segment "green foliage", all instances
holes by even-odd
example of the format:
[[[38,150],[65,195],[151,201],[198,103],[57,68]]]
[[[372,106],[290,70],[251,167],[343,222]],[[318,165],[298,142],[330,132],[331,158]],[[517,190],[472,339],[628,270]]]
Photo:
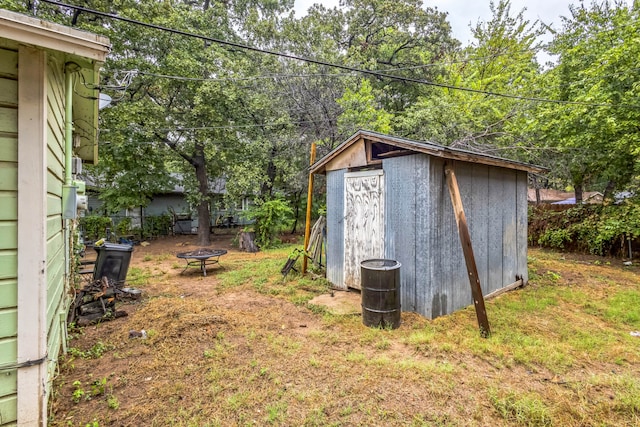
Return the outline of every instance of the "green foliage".
[[[130,234],[131,232],[132,218],[130,217],[125,217],[121,219],[120,220],[116,226],[116,231],[117,235],[121,236],[125,236]]]
[[[339,128],[343,133],[348,134],[353,133],[359,129],[365,129],[388,134],[391,130],[391,123],[392,115],[384,110],[381,105],[377,105],[371,84],[368,80],[362,79],[357,92],[347,88],[342,98],[337,100],[338,104],[343,108],[343,112],[338,121]]]
[[[627,239],[636,240],[640,235],[640,200],[630,199],[619,205],[586,205],[574,207],[564,210],[556,210],[546,207],[533,208],[530,212],[529,219],[529,237],[532,244],[558,249],[581,251],[599,255],[627,255]]]
[[[550,46],[550,52],[559,56],[559,64],[549,69],[544,75],[543,96],[576,103],[572,105],[547,103],[538,105],[536,125],[546,146],[554,150],[555,155],[546,157],[545,164],[552,167],[551,176],[578,188],[593,185],[600,185],[608,190],[623,189],[635,175],[640,137],[637,126],[640,116],[640,110],[633,106],[637,104],[638,94],[637,77],[633,71],[637,66],[635,59],[640,55],[640,9],[621,2],[606,1],[570,6],[569,17],[564,19],[562,30],[557,32]]]
[[[291,223],[293,212],[285,200],[278,199],[258,203],[249,210],[244,212],[242,216],[251,221],[255,221],[253,227],[256,234],[256,243],[260,248],[265,249],[277,246],[281,241],[277,238],[278,234],[288,229]]]
[[[168,235],[171,229],[172,225],[172,219],[171,215],[167,214],[156,216],[148,216],[144,218],[143,229],[141,234],[141,238],[153,237],[161,235]],[[140,233],[139,228],[136,232]]]
[[[80,227],[84,234],[84,238],[86,241],[91,240],[97,240],[106,236],[106,229],[112,226],[112,222],[111,218],[107,217],[92,215],[81,217],[79,220]]]
[[[79,403],[81,399],[85,396],[86,392],[84,391],[82,387],[82,383],[78,380],[77,380],[73,382],[74,389],[72,393],[72,399],[74,403]]]

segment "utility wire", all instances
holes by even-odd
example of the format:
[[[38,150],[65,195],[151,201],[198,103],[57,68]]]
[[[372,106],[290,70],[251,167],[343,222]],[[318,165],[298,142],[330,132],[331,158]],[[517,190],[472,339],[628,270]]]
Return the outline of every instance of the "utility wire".
[[[439,83],[426,80],[398,76],[390,74],[353,67],[295,55],[256,47],[239,43],[227,41],[158,25],[140,21],[65,3],[52,0],[41,0],[44,2],[92,14],[154,29],[178,35],[200,39],[206,41],[236,48],[313,64],[369,75],[374,77],[383,78],[409,83],[415,83],[452,90],[456,90],[485,95],[526,101],[595,107],[617,107],[640,108],[640,106],[623,104],[592,103],[576,101],[567,101],[523,96],[482,90]]]

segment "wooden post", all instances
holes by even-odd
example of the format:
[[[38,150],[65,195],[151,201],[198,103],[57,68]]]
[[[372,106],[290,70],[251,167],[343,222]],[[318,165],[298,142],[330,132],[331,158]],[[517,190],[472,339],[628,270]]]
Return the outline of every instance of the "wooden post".
[[[467,269],[477,318],[481,336],[486,338],[490,336],[490,329],[485,307],[482,291],[472,246],[466,218],[463,207],[455,174],[453,169],[450,164],[446,163],[445,168],[446,179],[454,211],[459,235]]]
[[[312,206],[313,182],[313,174],[309,173],[307,205],[305,227],[304,250],[306,251],[309,243],[310,237],[311,216]],[[315,142],[311,144],[310,166],[315,162],[316,152],[316,144]],[[307,269],[307,257],[303,255],[302,266],[302,274],[305,274]]]

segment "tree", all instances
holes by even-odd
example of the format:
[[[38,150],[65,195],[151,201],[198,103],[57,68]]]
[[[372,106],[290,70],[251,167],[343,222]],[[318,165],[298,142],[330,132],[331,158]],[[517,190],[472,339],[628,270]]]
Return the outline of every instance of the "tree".
[[[559,55],[559,65],[546,73],[546,86],[549,90],[548,96],[554,96],[573,105],[547,105],[540,109],[540,127],[549,141],[563,156],[567,180],[572,183],[575,189],[577,202],[581,201],[583,188],[588,185],[596,185],[610,196],[612,190],[624,188],[636,174],[638,150],[640,146],[638,95],[638,74],[635,59],[640,54],[639,9],[637,5],[628,7],[622,2],[603,1],[588,8],[583,5],[570,7],[570,16],[565,18],[563,28],[555,37],[550,47],[550,52]]]
[[[430,88],[406,112],[398,118],[397,127],[406,135],[447,145],[527,160],[532,160],[528,152],[534,142],[527,132],[526,121],[530,119],[531,103],[522,100],[497,96],[489,92],[526,96],[532,93],[539,81],[539,66],[536,59],[537,38],[542,32],[537,22],[531,23],[524,19],[522,10],[513,17],[509,1],[502,0],[497,4],[491,2],[490,7],[493,15],[490,21],[478,23],[473,30],[474,42],[462,51],[448,57],[448,73],[437,81],[450,86],[469,88],[477,92],[450,89]]]

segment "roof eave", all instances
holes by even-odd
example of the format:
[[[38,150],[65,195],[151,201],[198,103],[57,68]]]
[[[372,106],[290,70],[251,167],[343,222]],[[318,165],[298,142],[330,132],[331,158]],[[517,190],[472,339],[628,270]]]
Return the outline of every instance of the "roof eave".
[[[329,162],[335,158],[343,151],[354,143],[362,138],[390,144],[413,151],[431,155],[437,157],[454,160],[479,163],[495,166],[541,174],[547,172],[548,169],[538,166],[462,150],[454,149],[427,142],[420,142],[364,130],[359,130],[337,147],[314,164],[310,169],[310,173],[315,174],[323,174],[326,172],[325,168]]]

